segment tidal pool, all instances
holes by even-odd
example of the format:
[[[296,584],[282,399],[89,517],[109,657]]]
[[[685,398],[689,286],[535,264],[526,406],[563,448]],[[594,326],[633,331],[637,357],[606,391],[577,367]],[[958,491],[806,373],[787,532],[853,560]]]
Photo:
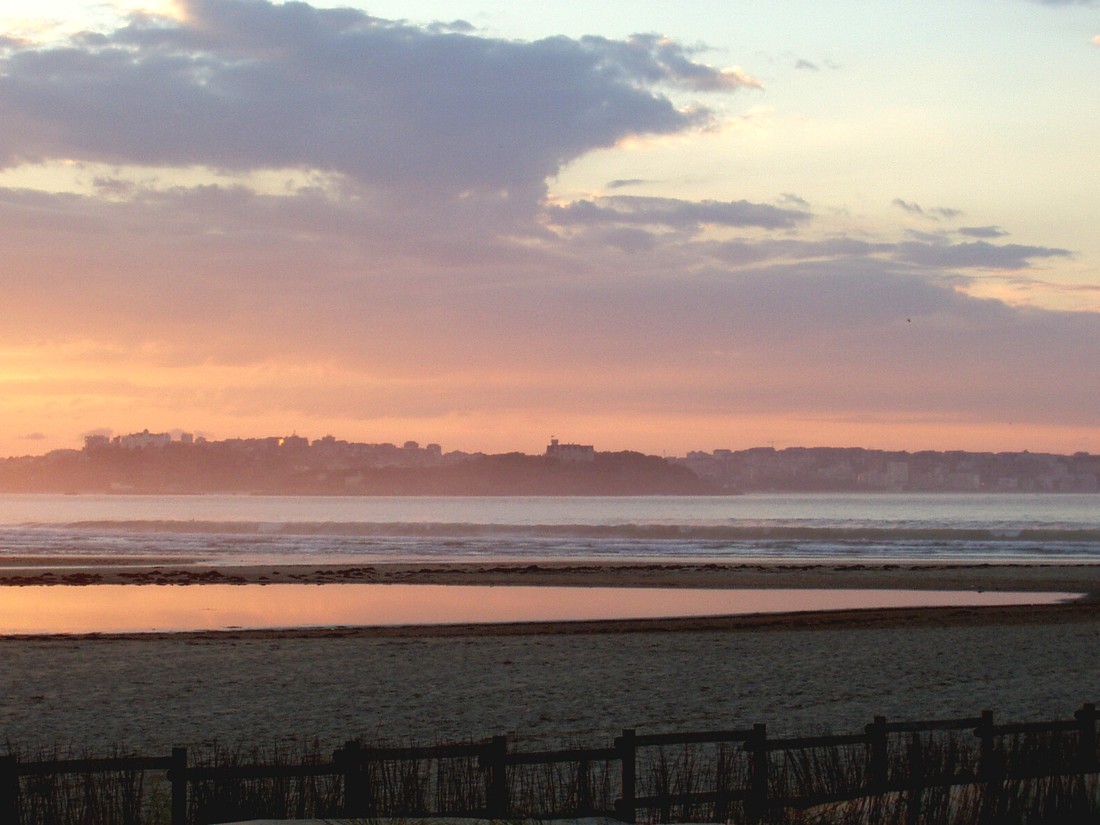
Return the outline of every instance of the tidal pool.
[[[1049,604],[1072,598],[1078,594],[939,591],[825,589],[701,589],[427,585],[329,584],[213,585],[184,585],[0,586],[0,635],[157,632],[343,626],[380,626],[687,617],[869,608]]]

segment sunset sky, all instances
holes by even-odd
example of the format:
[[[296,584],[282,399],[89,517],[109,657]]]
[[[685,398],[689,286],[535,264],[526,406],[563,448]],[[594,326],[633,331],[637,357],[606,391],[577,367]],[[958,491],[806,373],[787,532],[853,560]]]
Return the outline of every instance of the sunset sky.
[[[368,441],[436,441],[446,449],[539,452],[550,436],[610,448],[666,453],[773,445],[1100,452],[1100,0],[834,0],[693,0],[586,4],[492,0],[275,3],[258,0],[0,1],[0,456],[79,447],[86,433],[185,430],[215,438],[290,434]]]

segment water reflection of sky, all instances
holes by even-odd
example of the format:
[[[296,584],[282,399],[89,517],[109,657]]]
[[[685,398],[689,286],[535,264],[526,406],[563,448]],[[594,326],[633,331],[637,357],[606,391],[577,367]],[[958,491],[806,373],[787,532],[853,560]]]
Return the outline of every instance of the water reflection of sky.
[[[1070,598],[1075,594],[882,590],[702,589],[346,584],[323,585],[121,585],[0,587],[0,634],[93,633],[343,626],[409,625],[615,619],[744,614],[838,609],[937,606],[985,606],[1015,604],[1047,604]]]

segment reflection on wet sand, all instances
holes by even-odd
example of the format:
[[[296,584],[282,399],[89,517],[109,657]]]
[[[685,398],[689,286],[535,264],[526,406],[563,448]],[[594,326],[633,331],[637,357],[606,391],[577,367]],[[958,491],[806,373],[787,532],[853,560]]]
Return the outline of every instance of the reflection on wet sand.
[[[157,585],[93,585],[81,587],[0,587],[0,634],[59,634],[351,626],[378,626],[634,619],[905,607],[984,606],[1054,603],[1074,597],[1072,593],[1036,593],[838,589],[672,589],[650,588],[338,584],[328,585],[283,584],[262,586],[209,584],[201,586]]]

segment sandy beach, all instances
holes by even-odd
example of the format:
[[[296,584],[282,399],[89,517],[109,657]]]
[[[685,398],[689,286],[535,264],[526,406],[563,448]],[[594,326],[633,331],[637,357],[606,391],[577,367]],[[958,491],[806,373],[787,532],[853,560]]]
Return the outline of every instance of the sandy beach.
[[[161,751],[173,745],[318,742],[327,748],[353,736],[404,742],[479,738],[500,733],[546,742],[602,741],[624,726],[648,730],[698,729],[766,722],[778,732],[859,728],[877,713],[900,719],[970,715],[989,707],[1003,718],[1041,718],[1071,713],[1081,702],[1100,700],[1100,604],[1090,598],[1060,605],[829,612],[764,616],[436,627],[370,628],[0,639],[1,740],[32,749],[47,747],[107,749],[120,746]],[[100,569],[44,568],[5,572],[3,583],[110,581],[362,581],[758,587],[888,587],[1093,592],[1100,578],[1092,565],[823,565],[455,565],[356,568]]]

